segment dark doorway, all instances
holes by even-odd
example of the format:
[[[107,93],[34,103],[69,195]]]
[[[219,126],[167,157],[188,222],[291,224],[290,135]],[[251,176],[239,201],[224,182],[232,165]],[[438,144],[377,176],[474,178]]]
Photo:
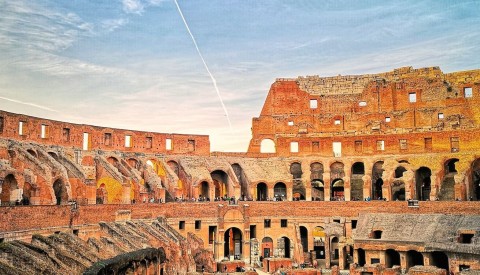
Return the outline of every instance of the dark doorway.
[[[68,196],[67,191],[65,185],[61,179],[58,179],[54,182],[53,187],[55,198],[56,205],[66,204],[68,201]]]
[[[385,260],[385,264],[387,268],[390,268],[396,265],[400,266],[400,254],[396,251],[392,249],[387,249],[386,251]]]
[[[240,261],[242,254],[242,233],[238,228],[232,227],[225,232],[224,238],[225,242],[224,249],[224,256],[228,258],[231,256],[234,256],[234,259],[239,259]]]
[[[417,198],[420,200],[424,201],[429,200],[430,196],[431,188],[431,170],[427,167],[420,167],[416,172],[416,176],[415,178],[416,182]]]
[[[262,182],[261,182],[257,184],[257,195],[256,200],[259,201],[266,201],[267,199],[268,189],[266,184]]]
[[[308,252],[308,231],[306,227],[302,226],[300,226],[300,233],[301,241],[303,249],[303,252]]]

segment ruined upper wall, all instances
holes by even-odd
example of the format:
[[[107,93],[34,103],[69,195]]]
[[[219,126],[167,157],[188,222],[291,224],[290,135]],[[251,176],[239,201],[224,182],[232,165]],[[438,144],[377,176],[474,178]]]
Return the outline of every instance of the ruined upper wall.
[[[277,79],[277,81],[282,81],[287,80],[292,81],[297,81],[300,89],[312,95],[334,95],[357,94],[361,94],[371,81],[379,81],[400,82],[410,78],[425,78],[445,80],[451,82],[476,82],[480,81],[480,75],[474,71],[467,71],[444,74],[439,67],[430,67],[415,69],[412,67],[401,67],[390,72],[375,74],[353,75],[326,77],[321,77],[317,75],[313,76],[299,77],[295,79]]]
[[[49,145],[58,145],[66,147],[73,147],[80,150],[132,151],[140,153],[145,153],[182,154],[208,156],[210,153],[210,147],[209,136],[205,135],[175,134],[138,131],[95,126],[82,124],[76,124],[46,119],[20,114],[12,113],[0,110],[0,137],[24,141],[29,141]]]

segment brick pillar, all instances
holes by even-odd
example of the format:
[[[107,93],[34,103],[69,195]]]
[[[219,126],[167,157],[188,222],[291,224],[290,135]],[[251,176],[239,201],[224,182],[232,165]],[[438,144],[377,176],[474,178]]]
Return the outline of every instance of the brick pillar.
[[[331,258],[330,241],[330,237],[331,236],[327,235],[325,237],[325,265],[327,269],[331,268]]]
[[[225,242],[224,238],[225,230],[223,229],[218,229],[217,242],[215,242],[215,251],[216,255],[215,256],[217,261],[220,261],[225,257],[224,252],[224,246]]]
[[[330,170],[325,170],[323,174],[324,186],[324,195],[325,201],[330,201],[331,196],[331,192],[330,187],[331,187]]]
[[[345,269],[346,267],[346,262],[345,247],[339,245],[339,268],[341,269]]]
[[[402,251],[399,251],[400,257],[400,266],[402,270],[406,270],[407,265],[407,261],[406,252]]]

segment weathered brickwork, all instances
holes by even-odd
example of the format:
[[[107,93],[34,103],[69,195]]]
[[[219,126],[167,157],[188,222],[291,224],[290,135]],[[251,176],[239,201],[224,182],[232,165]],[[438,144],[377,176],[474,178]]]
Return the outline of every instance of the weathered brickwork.
[[[263,263],[263,270],[285,272],[289,274],[320,274],[320,268],[331,268],[331,274],[340,274],[340,269],[348,269],[351,274],[448,274],[480,270],[480,144],[477,137],[480,132],[480,70],[444,74],[438,67],[417,69],[406,67],[390,72],[370,75],[279,79],[273,84],[259,118],[253,118],[253,133],[248,152],[210,153],[209,136],[150,133],[60,122],[0,111],[0,242],[9,243],[0,246],[0,273],[20,274],[12,262],[30,258],[22,272],[36,273],[40,264],[52,268],[50,259],[61,262],[58,272],[78,272],[91,265],[92,269],[114,266],[134,272],[158,272],[162,268],[169,274],[185,274],[194,270],[212,272],[225,267],[230,272],[244,265],[259,266]],[[72,244],[86,248],[89,260],[69,267],[59,255],[78,253]],[[157,260],[164,246],[169,264]],[[36,251],[51,251],[48,257],[40,257]]]

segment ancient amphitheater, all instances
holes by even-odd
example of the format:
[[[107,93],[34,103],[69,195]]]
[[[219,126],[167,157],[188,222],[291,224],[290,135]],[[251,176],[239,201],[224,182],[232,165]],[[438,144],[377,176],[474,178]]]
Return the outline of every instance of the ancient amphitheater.
[[[249,274],[277,271],[294,274],[479,274],[480,267],[480,70],[444,73],[437,67],[415,69],[405,67],[378,74],[328,77],[312,76],[276,80],[272,85],[260,115],[252,120],[252,138],[247,152],[211,153],[208,135],[164,134],[75,124],[0,111],[0,274],[189,274],[239,271],[244,266]]]

